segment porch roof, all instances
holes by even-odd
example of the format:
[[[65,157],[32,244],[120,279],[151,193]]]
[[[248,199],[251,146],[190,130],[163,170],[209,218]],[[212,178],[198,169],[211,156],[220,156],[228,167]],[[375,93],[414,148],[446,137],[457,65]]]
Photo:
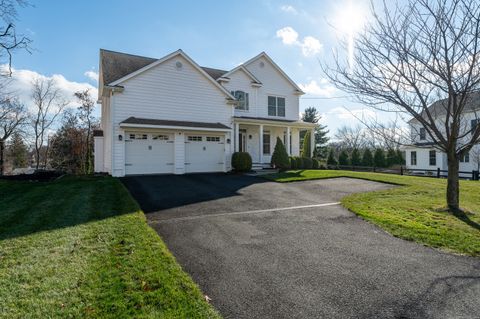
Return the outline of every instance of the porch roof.
[[[272,118],[253,117],[241,116],[234,116],[234,123],[247,124],[258,124],[256,125],[263,124],[273,126],[281,126],[283,127],[288,126],[300,128],[313,128],[318,124],[312,123],[292,120]]]
[[[148,119],[142,118],[130,117],[120,123],[120,127],[132,127],[155,128],[161,128],[184,129],[208,130],[217,131],[229,131],[231,128],[221,123],[194,122],[186,121],[167,120],[159,119]]]

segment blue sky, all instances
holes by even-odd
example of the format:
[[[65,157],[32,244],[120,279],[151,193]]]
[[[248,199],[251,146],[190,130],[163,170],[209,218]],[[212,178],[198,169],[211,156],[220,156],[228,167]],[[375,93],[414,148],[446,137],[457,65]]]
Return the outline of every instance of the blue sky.
[[[341,107],[346,107],[359,114],[364,108],[345,99],[331,98],[345,95],[336,90],[324,79],[318,61],[328,61],[332,50],[337,44],[338,35],[331,25],[336,25],[350,0],[322,1],[270,1],[266,0],[222,1],[97,1],[32,1],[32,6],[19,10],[18,31],[27,34],[33,41],[33,54],[19,53],[15,55],[13,65],[15,70],[27,77],[37,74],[48,77],[55,76],[60,77],[68,89],[96,86],[96,82],[84,73],[88,71],[98,72],[98,50],[102,48],[159,58],[177,49],[181,48],[202,66],[230,69],[263,51],[267,52],[308,94],[301,99],[301,110],[308,106],[315,106],[324,116],[322,123],[328,125],[332,133],[341,125],[355,123],[353,117]],[[355,1],[356,8],[368,8],[368,1]],[[315,97],[329,99],[311,99]]]

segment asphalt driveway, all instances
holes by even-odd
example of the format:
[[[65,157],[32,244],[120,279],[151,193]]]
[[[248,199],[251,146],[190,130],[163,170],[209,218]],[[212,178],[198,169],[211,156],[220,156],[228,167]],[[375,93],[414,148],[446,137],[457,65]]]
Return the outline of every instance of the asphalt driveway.
[[[375,226],[362,220],[339,205],[338,201],[348,193],[381,190],[392,186],[363,180],[343,178],[280,184],[253,177],[216,174],[175,176],[147,176],[127,177],[122,180],[145,211],[150,225],[159,233],[182,266],[198,284],[225,318],[480,318],[480,259],[447,254],[390,236]]]

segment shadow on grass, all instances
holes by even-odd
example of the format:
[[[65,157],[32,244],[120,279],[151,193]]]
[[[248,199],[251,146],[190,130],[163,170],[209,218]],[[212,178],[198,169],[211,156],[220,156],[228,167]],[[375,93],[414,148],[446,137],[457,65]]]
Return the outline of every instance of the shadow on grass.
[[[470,219],[467,213],[461,210],[457,210],[459,211],[452,212],[451,214],[461,221],[465,223],[471,227],[479,231],[480,231],[480,224]]]
[[[0,241],[7,239],[29,235],[35,233],[65,228],[113,217],[138,211],[138,206],[125,189],[116,179],[109,177],[80,176],[76,177],[68,176],[52,182],[11,181],[0,181]]]

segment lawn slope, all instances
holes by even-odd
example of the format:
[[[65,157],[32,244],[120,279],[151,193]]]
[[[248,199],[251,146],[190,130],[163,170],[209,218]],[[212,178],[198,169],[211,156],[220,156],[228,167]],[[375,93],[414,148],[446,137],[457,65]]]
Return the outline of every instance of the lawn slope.
[[[452,252],[480,257],[480,181],[461,181],[461,207],[469,212],[463,216],[454,216],[444,210],[445,204],[445,198],[446,180],[441,179],[384,174],[335,170],[302,170],[300,171],[290,171],[266,176],[267,178],[280,182],[284,182],[341,177],[350,177],[395,184],[400,186],[387,190],[349,195],[343,198],[341,203],[348,209],[365,219],[379,226],[395,236]]]
[[[0,318],[67,318],[71,317],[112,318],[218,318],[217,312],[205,302],[199,289],[182,270],[159,237],[146,223],[144,215],[121,183],[110,177],[71,177],[48,183],[16,182],[0,181]]]

